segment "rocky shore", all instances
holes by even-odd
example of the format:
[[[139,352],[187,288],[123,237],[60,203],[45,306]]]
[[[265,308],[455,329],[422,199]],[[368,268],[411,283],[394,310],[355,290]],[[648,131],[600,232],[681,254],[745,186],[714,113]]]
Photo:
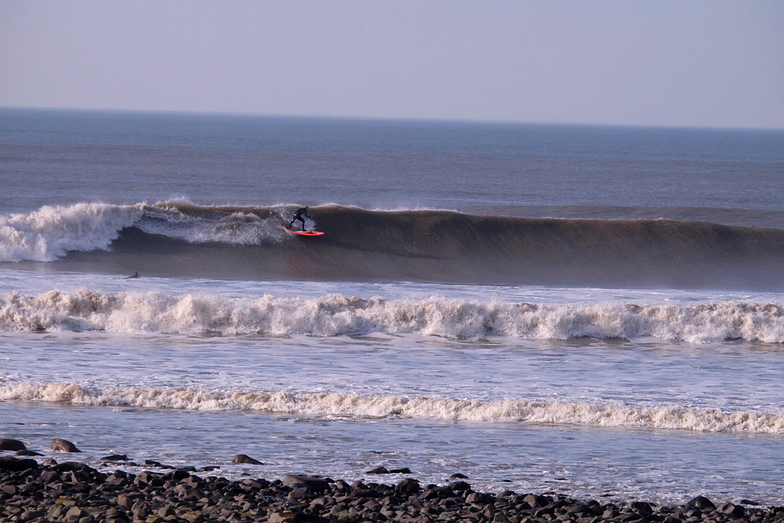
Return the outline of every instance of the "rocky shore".
[[[28,457],[2,456],[0,460],[0,522],[55,522],[78,523],[105,522],[111,523],[180,521],[193,523],[266,521],[271,522],[358,522],[362,521],[499,523],[548,522],[596,523],[601,522],[637,523],[650,522],[677,523],[767,522],[784,520],[784,507],[758,507],[749,502],[716,504],[703,497],[696,497],[683,506],[667,507],[640,501],[616,504],[574,499],[559,495],[542,495],[507,491],[495,494],[475,492],[465,480],[457,480],[447,485],[422,485],[415,479],[409,478],[392,485],[359,481],[351,483],[327,478],[289,475],[279,480],[247,479],[232,481],[216,476],[200,477],[187,470],[175,469],[158,472],[147,470],[135,474],[119,470],[107,473],[74,461],[57,463],[50,459],[43,465]]]

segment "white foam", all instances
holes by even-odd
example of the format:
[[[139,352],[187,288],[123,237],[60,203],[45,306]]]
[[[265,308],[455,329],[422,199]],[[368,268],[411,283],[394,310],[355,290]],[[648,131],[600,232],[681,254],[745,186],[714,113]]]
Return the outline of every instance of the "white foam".
[[[186,215],[172,207],[154,207],[148,208],[144,219],[135,225],[145,233],[162,235],[196,244],[214,242],[243,245],[256,245],[269,241],[280,241],[285,235],[278,227],[284,220],[283,215],[270,219],[263,219],[251,212],[236,212],[217,219]]]
[[[674,406],[659,406],[647,408],[633,408],[615,404],[573,403],[554,401],[530,401],[515,399],[492,401],[386,395],[365,395],[328,392],[252,391],[214,391],[195,388],[109,388],[89,387],[71,383],[36,384],[30,381],[0,384],[0,400],[55,402],[71,405],[107,406],[205,411],[233,411],[250,410],[268,413],[281,413],[328,418],[378,418],[399,417],[481,422],[516,422],[699,431],[784,434],[784,417],[780,414],[748,411],[728,412],[717,409],[703,409]]]
[[[144,211],[144,204],[128,206],[93,203],[80,203],[70,206],[45,206],[38,210],[30,213],[4,215],[0,216],[0,260],[5,262],[32,261],[50,262],[64,256],[67,251],[79,251],[106,250],[122,229],[130,226],[140,219]]]
[[[155,291],[143,292],[100,293],[83,289],[73,292],[55,290],[36,295],[11,292],[0,298],[0,331],[48,330],[55,331],[101,330],[126,333],[141,332],[245,334],[332,336],[375,333],[414,334],[462,339],[502,336],[528,339],[613,338],[655,337],[663,339],[701,343],[737,339],[775,343],[784,343],[784,315],[779,305],[730,301],[713,304],[630,305],[618,304],[536,304],[439,298],[389,300],[379,297],[365,299],[334,294],[313,298],[279,298],[269,295],[251,299],[197,294],[169,295]]]

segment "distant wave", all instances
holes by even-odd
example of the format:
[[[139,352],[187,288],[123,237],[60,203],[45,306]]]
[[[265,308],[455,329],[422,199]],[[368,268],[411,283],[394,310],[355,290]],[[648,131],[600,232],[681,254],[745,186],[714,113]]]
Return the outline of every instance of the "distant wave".
[[[702,409],[673,406],[659,406],[647,408],[632,408],[614,404],[574,403],[554,401],[530,401],[515,399],[492,401],[386,395],[364,395],[324,392],[308,393],[284,391],[212,391],[193,388],[97,388],[65,383],[43,384],[28,382],[0,383],[0,400],[56,402],[72,405],[82,405],[210,411],[254,410],[269,413],[285,413],[332,418],[379,418],[396,417],[488,422],[518,422],[701,431],[784,434],[784,415],[747,411],[727,412],[717,409]]]
[[[64,292],[55,290],[38,295],[23,295],[14,291],[0,298],[0,331],[82,331],[192,333],[287,335],[335,336],[373,333],[410,334],[466,339],[501,336],[527,339],[616,338],[653,337],[699,343],[738,339],[776,343],[784,343],[784,309],[778,305],[735,301],[684,305],[584,304],[549,305],[522,303],[486,302],[436,297],[419,300],[412,299],[390,300],[379,297],[368,299],[331,295],[315,298],[279,298],[269,295],[256,298],[233,298],[214,295],[168,295],[157,292],[100,293],[87,290]]]
[[[477,284],[707,288],[771,290],[784,290],[784,230],[727,226],[704,222],[657,220],[587,220],[468,215],[450,211],[375,211],[335,206],[311,208],[314,219],[307,224],[327,233],[318,239],[294,237],[281,229],[289,224],[293,207],[204,207],[182,202],[167,202],[151,205],[116,206],[100,204],[80,204],[69,207],[45,207],[33,213],[0,216],[0,262],[55,262],[60,268],[80,272],[144,273],[148,275],[272,280],[426,281]]]

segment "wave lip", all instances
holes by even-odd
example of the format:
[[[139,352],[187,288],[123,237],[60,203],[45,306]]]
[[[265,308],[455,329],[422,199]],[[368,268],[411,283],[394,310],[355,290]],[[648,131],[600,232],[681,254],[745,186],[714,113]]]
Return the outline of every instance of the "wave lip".
[[[251,391],[207,391],[194,388],[93,388],[67,383],[38,384],[31,382],[17,382],[0,385],[0,400],[54,402],[76,405],[105,406],[206,411],[229,411],[248,410],[269,413],[284,413],[327,418],[378,418],[399,417],[481,422],[513,422],[696,431],[771,434],[784,434],[784,415],[749,411],[727,412],[717,409],[704,409],[673,406],[660,406],[641,408],[583,402],[535,401],[508,399],[493,401],[383,395],[363,395],[328,392]]]
[[[784,344],[784,310],[780,305],[733,301],[719,303],[646,305],[612,303],[596,304],[537,304],[439,298],[390,300],[380,297],[367,299],[333,294],[315,298],[280,298],[270,295],[254,298],[238,298],[197,294],[169,295],[158,292],[101,293],[83,289],[73,292],[53,290],[39,295],[24,295],[13,291],[0,298],[0,331],[103,331],[133,333],[163,332],[168,333],[241,335],[245,334],[334,336],[377,333],[414,334],[460,339],[474,339],[499,336],[527,339],[616,338],[655,337],[668,340],[702,343],[739,339]]]
[[[121,206],[96,203],[80,203],[70,206],[45,206],[34,212],[23,214],[0,215],[0,261],[5,262],[34,261],[50,262],[62,257],[69,251],[81,251],[108,250],[111,242],[117,239],[121,230],[132,225],[143,216],[143,204]]]

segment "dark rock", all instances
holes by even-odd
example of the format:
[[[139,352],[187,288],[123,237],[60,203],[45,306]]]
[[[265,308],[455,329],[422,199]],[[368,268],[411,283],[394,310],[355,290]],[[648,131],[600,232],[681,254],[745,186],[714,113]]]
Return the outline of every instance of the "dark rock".
[[[493,499],[490,495],[482,493],[476,492],[471,492],[466,498],[466,503],[475,504],[486,504],[490,503]]]
[[[239,454],[234,456],[232,460],[232,464],[246,464],[259,465],[263,465],[263,463],[259,461],[244,454]]]
[[[55,451],[63,452],[76,453],[81,452],[72,442],[59,438],[52,438],[50,445],[50,450]]]
[[[27,450],[25,445],[21,441],[13,439],[4,439],[0,438],[0,451],[22,451]]]
[[[39,479],[45,484],[53,482],[62,481],[60,474],[55,470],[45,470],[39,475]]]
[[[99,458],[103,461],[129,461],[127,455],[122,455],[117,454],[113,455],[105,456],[101,458]]]
[[[653,509],[649,503],[645,502],[632,502],[629,507],[640,515],[646,518],[653,514]]]
[[[380,466],[366,472],[368,474],[389,474],[390,472],[389,470],[382,466]]]
[[[470,485],[466,482],[462,481],[457,481],[450,484],[448,487],[454,491],[464,491],[469,490],[471,489]]]
[[[17,456],[42,456],[43,454],[30,450],[19,450],[21,451],[16,451],[15,454]]]
[[[409,468],[405,467],[403,468],[397,469],[393,469],[389,471],[390,473],[405,474],[410,474],[411,472],[411,470]]]
[[[163,464],[157,461],[151,460],[143,460],[140,464],[140,466],[145,467],[153,467],[165,469],[174,469],[175,467],[168,465]]]
[[[735,517],[744,517],[746,510],[742,505],[736,505],[732,503],[728,502],[719,507],[718,510],[720,513],[731,515]]]
[[[455,473],[450,476],[450,479],[469,479],[468,476],[465,475],[460,473]]]
[[[0,470],[4,470],[18,472],[28,470],[33,470],[39,468],[38,462],[32,459],[20,459],[9,456],[0,457]]]
[[[687,502],[687,506],[696,508],[702,511],[707,510],[714,510],[715,506],[710,500],[703,496],[697,496]]]
[[[299,475],[285,475],[282,485],[292,489],[302,487],[308,488],[311,492],[316,492],[321,493],[329,490],[329,485],[330,483],[327,479],[315,477]]]
[[[415,479],[411,478],[407,478],[402,481],[397,485],[396,484],[395,490],[403,494],[409,495],[420,492],[420,483]]]
[[[540,508],[549,505],[552,501],[551,499],[544,496],[537,495],[533,494],[528,494],[522,499],[532,508]]]

